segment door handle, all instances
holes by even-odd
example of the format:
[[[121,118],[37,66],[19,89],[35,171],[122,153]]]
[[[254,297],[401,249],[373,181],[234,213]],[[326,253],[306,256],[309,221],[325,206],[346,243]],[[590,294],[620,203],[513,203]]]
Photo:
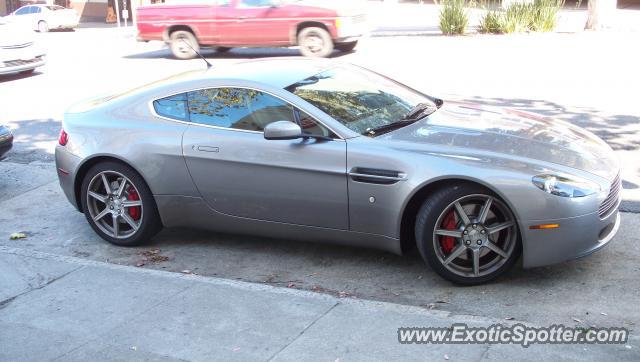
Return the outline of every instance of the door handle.
[[[247,16],[240,16],[235,19],[239,22],[242,22],[247,19]]]
[[[193,148],[199,150],[197,151],[205,152],[209,152],[218,153],[219,151],[219,147],[207,146],[193,146]]]

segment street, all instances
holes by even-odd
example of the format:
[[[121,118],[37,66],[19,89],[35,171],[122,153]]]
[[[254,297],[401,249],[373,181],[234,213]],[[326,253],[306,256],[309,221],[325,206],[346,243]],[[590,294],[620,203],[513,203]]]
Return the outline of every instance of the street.
[[[1,121],[14,131],[16,144],[6,160],[0,162],[0,254],[16,249],[84,260],[255,283],[327,294],[332,297],[386,302],[457,315],[476,316],[496,321],[515,320],[536,325],[564,324],[586,327],[624,326],[632,331],[627,348],[616,346],[620,359],[640,359],[640,340],[636,331],[640,320],[640,196],[640,109],[637,98],[640,93],[640,53],[637,46],[637,34],[609,32],[597,33],[454,37],[428,36],[396,37],[372,37],[363,40],[354,53],[335,55],[335,59],[365,66],[439,98],[512,107],[561,119],[585,127],[608,142],[621,159],[623,180],[622,227],[610,246],[590,257],[543,268],[524,270],[518,266],[504,278],[478,287],[458,287],[439,278],[415,252],[402,256],[371,250],[297,242],[293,240],[278,240],[211,233],[194,230],[165,230],[145,247],[119,248],[101,240],[61,193],[52,157],[64,109],[85,98],[124,90],[187,70],[205,68],[203,60],[174,60],[162,42],[137,43],[131,29],[85,28],[74,31],[36,34],[39,42],[48,49],[48,64],[31,76],[5,76],[0,78]],[[300,56],[296,49],[255,49],[234,49],[222,55],[206,49],[204,55],[214,67],[250,58]],[[25,239],[9,240],[10,233],[25,232]],[[11,297],[0,292],[0,300]]]

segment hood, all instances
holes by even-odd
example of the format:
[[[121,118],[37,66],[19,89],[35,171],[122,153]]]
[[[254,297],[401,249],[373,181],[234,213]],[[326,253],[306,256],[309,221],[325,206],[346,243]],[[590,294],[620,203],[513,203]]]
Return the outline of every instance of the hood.
[[[447,102],[443,107],[428,117],[414,124],[378,137],[386,140],[426,143],[503,154],[507,156],[523,157],[556,164],[588,172],[609,180],[613,179],[619,171],[617,159],[609,145],[589,131],[562,121],[553,120],[517,110],[463,103]]]
[[[0,18],[0,48],[10,48],[20,46],[24,46],[28,44],[33,43],[34,39],[33,31],[29,28],[9,21],[8,17]]]

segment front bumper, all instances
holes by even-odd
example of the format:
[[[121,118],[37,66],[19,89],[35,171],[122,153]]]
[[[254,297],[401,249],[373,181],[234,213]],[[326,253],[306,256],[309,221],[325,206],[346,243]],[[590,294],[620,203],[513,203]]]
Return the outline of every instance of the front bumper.
[[[527,268],[543,266],[557,263],[586,256],[595,252],[606,246],[615,237],[620,225],[620,215],[617,209],[604,219],[600,219],[597,212],[577,217],[551,220],[538,220],[527,222],[521,222],[521,228],[523,232],[523,267]],[[530,225],[559,224],[559,228],[545,229],[529,229]]]
[[[75,179],[81,162],[81,158],[77,157],[66,150],[64,146],[57,145],[55,151],[56,168],[60,185],[68,201],[79,211],[81,211],[76,200],[75,187]]]
[[[45,55],[39,55],[29,59],[24,59],[8,60],[0,61],[0,74],[8,74],[31,70],[44,65],[46,62]]]

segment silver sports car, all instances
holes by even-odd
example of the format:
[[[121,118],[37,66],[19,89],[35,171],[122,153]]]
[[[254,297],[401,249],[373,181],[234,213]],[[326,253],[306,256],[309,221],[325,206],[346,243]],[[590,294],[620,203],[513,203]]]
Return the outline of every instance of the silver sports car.
[[[441,276],[459,284],[477,284],[491,280],[511,268],[521,255],[524,268],[546,265],[587,255],[605,246],[618,231],[621,182],[618,163],[610,147],[590,132],[572,125],[513,110],[464,103],[444,102],[359,66],[314,59],[252,60],[224,67],[186,73],[123,93],[78,104],[67,111],[56,152],[57,169],[63,192],[103,239],[122,246],[139,244],[154,236],[162,227],[197,227],[216,231],[373,247],[400,254],[415,245],[424,259]]]

